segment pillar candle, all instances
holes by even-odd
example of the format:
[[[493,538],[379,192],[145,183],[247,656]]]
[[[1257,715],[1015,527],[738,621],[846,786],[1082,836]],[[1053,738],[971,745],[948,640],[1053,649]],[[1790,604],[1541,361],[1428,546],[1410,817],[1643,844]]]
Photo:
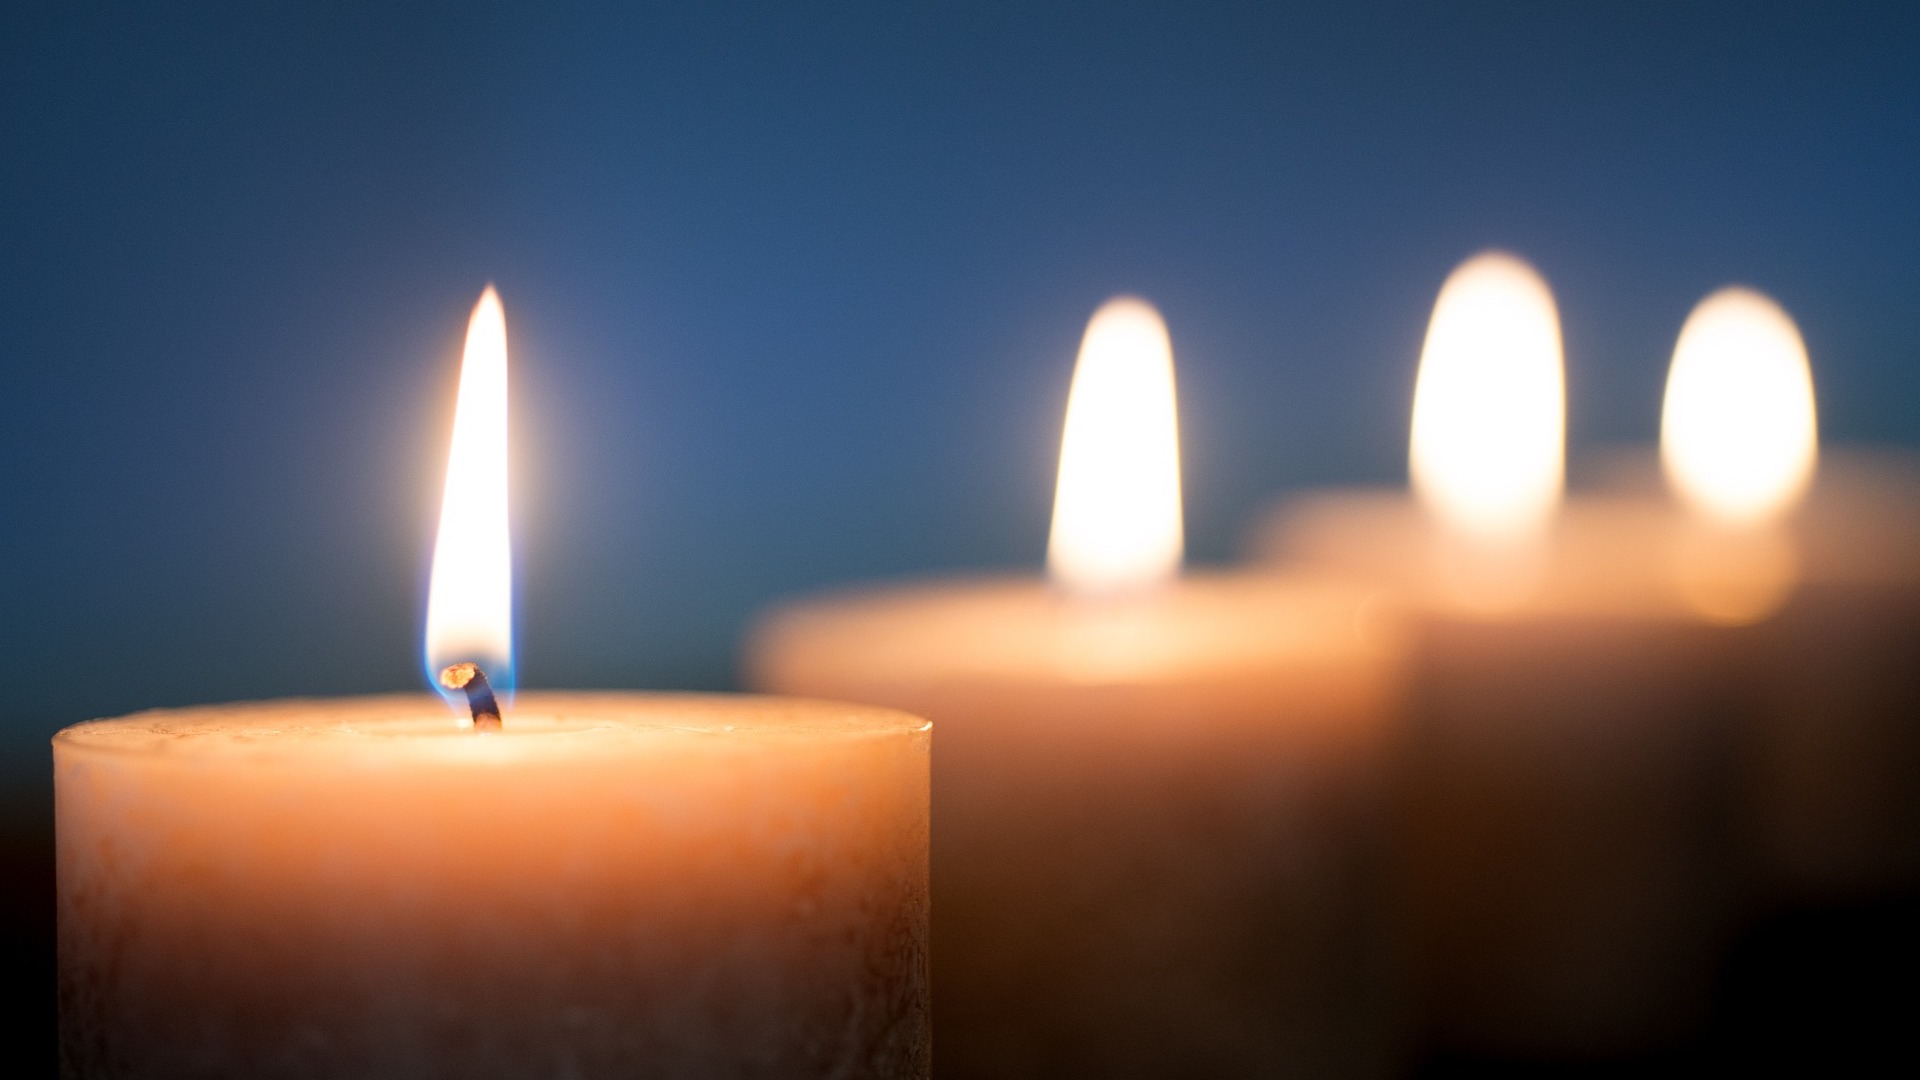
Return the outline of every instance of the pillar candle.
[[[1676,347],[1663,410],[1660,455],[1666,484],[1643,488],[1671,518],[1671,573],[1681,593],[1706,615],[1755,624],[1740,682],[1749,693],[1746,807],[1768,903],[1840,900],[1920,884],[1920,734],[1912,720],[1920,706],[1920,678],[1911,657],[1920,640],[1920,472],[1899,456],[1853,450],[1818,460],[1811,365],[1797,325],[1775,301],[1750,289],[1728,287],[1704,299],[1687,319]]]
[[[1069,396],[1049,554],[1050,578],[968,578],[843,593],[791,604],[763,618],[747,646],[747,674],[758,688],[923,709],[942,732],[934,767],[935,996],[946,1077],[1374,1076],[1390,1070],[1399,1050],[1379,885],[1378,800],[1382,744],[1396,686],[1398,645],[1391,617],[1365,590],[1227,574],[1178,577],[1181,547],[1171,345],[1160,317],[1141,301],[1115,300],[1090,322]]]
[[[960,1077],[1386,1075],[1400,1050],[1379,875],[1378,822],[1381,751],[1395,691],[1392,625],[1362,591],[1221,575],[1188,579],[1148,597],[1085,606],[1036,579],[957,580],[828,596],[775,611],[760,624],[749,648],[749,678],[764,689],[890,704],[934,717],[941,733],[934,774],[935,996],[943,1074]]]
[[[55,738],[62,1073],[72,1077],[872,1077],[928,1076],[927,722],[887,709],[744,697],[527,693],[497,734],[456,728],[441,702],[424,696],[278,702],[150,712],[68,728]]]
[[[1911,454],[1863,448],[1826,449],[1805,503],[1782,524],[1787,578],[1775,607],[1753,626],[1743,666],[1746,782],[1743,803],[1765,903],[1786,904],[1862,898],[1920,885],[1920,724],[1920,668],[1911,661],[1920,645],[1920,463]],[[1653,452],[1612,452],[1596,473],[1604,487],[1641,502],[1669,536],[1684,533],[1687,515],[1664,491]]]
[[[1630,502],[1563,499],[1565,407],[1558,317],[1550,290],[1532,267],[1509,255],[1489,252],[1459,266],[1438,295],[1416,378],[1409,456],[1412,491],[1321,493],[1289,503],[1262,543],[1272,565],[1340,574],[1390,590],[1414,611],[1405,732],[1394,773],[1396,861],[1422,999],[1433,1039],[1472,1050],[1555,1056],[1633,1052],[1680,1034],[1702,1015],[1739,874],[1726,815],[1730,780],[1728,651],[1721,629],[1695,616],[1647,572],[1651,515]]]
[[[1661,517],[1638,500],[1574,499],[1562,507],[1540,551],[1526,597],[1490,608],[1455,590],[1441,527],[1405,492],[1319,492],[1288,504],[1265,534],[1264,555],[1281,566],[1307,567],[1385,586],[1413,611],[1405,735],[1396,748],[1393,791],[1397,870],[1427,1022],[1438,1042],[1476,1051],[1558,1055],[1628,1053],[1679,1035],[1704,1016],[1721,945],[1736,913],[1744,871],[1731,803],[1735,796],[1736,632],[1704,621],[1648,579],[1643,557]]]
[[[260,703],[146,713],[71,727],[55,737],[62,1071],[70,1077],[400,1078],[925,1077],[929,1074],[928,723],[900,712],[847,705],[739,697],[540,693],[513,698],[505,318],[490,287],[470,318],[425,617],[427,672],[459,708],[424,696]]]
[[[1770,884],[1782,901],[1849,899],[1920,887],[1920,722],[1920,524],[1920,466],[1909,456],[1863,452],[1824,455],[1819,480],[1791,530],[1798,542],[1801,581],[1777,616],[1762,626],[1766,649],[1755,669],[1757,732],[1753,804]]]

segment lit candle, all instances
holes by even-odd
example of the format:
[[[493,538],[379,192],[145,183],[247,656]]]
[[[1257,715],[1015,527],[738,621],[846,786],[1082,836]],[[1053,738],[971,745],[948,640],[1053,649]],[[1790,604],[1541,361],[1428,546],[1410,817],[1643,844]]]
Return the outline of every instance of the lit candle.
[[[1817,451],[1813,384],[1805,345],[1792,318],[1769,298],[1747,289],[1727,288],[1703,300],[1685,323],[1675,350],[1663,414],[1660,455],[1678,510],[1675,580],[1691,604],[1710,618],[1754,624],[1742,683],[1752,690],[1752,803],[1763,871],[1772,890],[1789,900],[1829,899],[1886,890],[1920,881],[1920,734],[1920,676],[1912,659],[1920,639],[1920,485],[1888,461],[1847,454],[1823,472],[1810,506],[1800,507],[1812,484]]]
[[[1564,500],[1564,390],[1558,317],[1548,286],[1527,263],[1496,252],[1468,260],[1449,279],[1437,299],[1417,378],[1410,453],[1412,492],[1334,492],[1307,496],[1284,507],[1262,542],[1275,565],[1302,564],[1389,586],[1416,609],[1408,727],[1397,788],[1400,853],[1416,960],[1434,1038],[1473,1049],[1554,1054],[1635,1050],[1686,1027],[1704,1006],[1732,890],[1731,843],[1715,815],[1726,780],[1727,642],[1647,572],[1659,516],[1627,500]]]
[[[470,324],[427,622],[430,671],[459,690],[459,721],[428,695],[262,703],[152,712],[71,727],[55,737],[63,1074],[126,1077],[927,1077],[929,1066],[927,840],[928,724],[881,708],[748,697],[530,693],[512,701],[505,471],[506,338],[498,300],[489,289]]]
[[[1669,376],[1659,452],[1615,452],[1599,471],[1619,525],[1622,505],[1631,505],[1637,527],[1615,530],[1614,563],[1624,567],[1636,555],[1646,563],[1642,574],[1671,588],[1703,619],[1746,628],[1739,637],[1738,684],[1746,690],[1748,787],[1744,794],[1761,882],[1774,903],[1857,898],[1920,885],[1920,768],[1920,669],[1910,659],[1920,647],[1920,463],[1907,453],[1818,447],[1814,390],[1807,350],[1795,322],[1776,302],[1750,289],[1728,287],[1701,301],[1680,332]]]
[[[1122,298],[1103,307],[1088,326],[1069,396],[1046,580],[1019,578],[960,580],[875,589],[795,604],[765,618],[748,646],[749,677],[762,689],[909,707],[941,725],[934,779],[935,985],[942,1073],[950,1077],[1368,1074],[1386,1070],[1399,1050],[1386,981],[1375,841],[1380,747],[1394,689],[1394,631],[1385,616],[1370,617],[1366,593],[1313,581],[1206,575],[1177,579],[1182,547],[1172,351],[1160,316],[1143,302]]]

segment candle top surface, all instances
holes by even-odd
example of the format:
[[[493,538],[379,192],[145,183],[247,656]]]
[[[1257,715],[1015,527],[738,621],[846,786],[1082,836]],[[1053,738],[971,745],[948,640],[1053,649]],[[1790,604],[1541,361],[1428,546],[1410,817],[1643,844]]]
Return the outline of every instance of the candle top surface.
[[[1580,495],[1566,499],[1535,545],[1481,550],[1434,519],[1406,488],[1326,489],[1297,496],[1280,505],[1255,535],[1256,557],[1276,565],[1299,561],[1325,572],[1388,583],[1413,605],[1425,610],[1495,618],[1515,614],[1622,615],[1681,614],[1681,605],[1652,577],[1673,519],[1661,504],[1632,496]],[[1524,579],[1508,603],[1479,604],[1475,586],[1506,571]]]
[[[1666,607],[1677,615],[1686,609],[1668,587],[1676,547],[1699,525],[1665,490],[1653,450],[1609,454],[1596,471],[1597,490],[1569,498],[1545,540],[1551,566],[1546,585],[1528,600],[1527,612],[1646,613]],[[1805,503],[1783,523],[1777,535],[1789,542],[1794,577],[1801,581],[1856,580],[1912,582],[1920,577],[1920,455],[1842,447],[1824,452],[1819,474]],[[1296,496],[1277,506],[1254,534],[1254,557],[1274,562],[1302,560],[1316,567],[1396,582],[1416,596],[1432,583],[1438,528],[1404,488],[1335,488]]]
[[[773,612],[756,629],[757,663],[810,671],[846,669],[898,679],[976,679],[1004,683],[1178,684],[1240,676],[1267,677],[1287,670],[1371,666],[1390,654],[1397,623],[1373,590],[1268,575],[1192,575],[1140,594],[1110,598],[1076,598],[1036,578],[960,578],[854,590],[801,601]],[[790,685],[778,672],[762,671],[762,685]]]
[[[500,763],[588,758],[597,760],[652,757],[662,753],[746,753],[795,744],[815,745],[910,735],[930,729],[927,720],[891,709],[804,699],[760,696],[605,692],[522,693],[507,710],[502,731],[480,733],[461,727],[456,714],[439,697],[408,695],[276,700],[150,711],[74,725],[55,734],[54,745],[62,751],[201,761],[239,759],[265,764],[345,759],[355,761]]]
[[[1920,579],[1920,455],[1909,449],[1844,446],[1822,448],[1818,469],[1804,502],[1785,516],[1785,532],[1797,541],[1802,572],[1811,579],[1863,580],[1913,582]],[[1656,504],[1671,517],[1686,517],[1685,509],[1676,505],[1662,479],[1655,450],[1618,450],[1605,458],[1599,478],[1609,489]]]

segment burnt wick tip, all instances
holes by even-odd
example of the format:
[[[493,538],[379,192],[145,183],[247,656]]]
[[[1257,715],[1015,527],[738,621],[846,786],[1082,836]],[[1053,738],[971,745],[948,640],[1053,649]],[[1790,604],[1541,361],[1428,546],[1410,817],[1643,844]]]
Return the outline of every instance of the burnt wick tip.
[[[461,690],[466,693],[475,731],[498,731],[502,725],[501,712],[484,672],[473,662],[460,662],[444,668],[437,677],[440,685],[449,690]]]

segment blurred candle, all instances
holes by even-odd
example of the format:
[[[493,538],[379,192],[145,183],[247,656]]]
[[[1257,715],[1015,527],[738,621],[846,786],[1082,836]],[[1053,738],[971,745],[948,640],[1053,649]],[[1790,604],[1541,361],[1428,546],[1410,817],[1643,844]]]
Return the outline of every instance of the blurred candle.
[[[1859,900],[1920,888],[1920,703],[1920,544],[1920,460],[1890,451],[1823,451],[1818,481],[1789,527],[1799,568],[1799,582],[1778,613],[1754,629],[1765,645],[1753,666],[1757,733],[1753,801],[1771,895],[1783,902]]]
[[[1393,624],[1361,591],[1309,580],[1177,575],[1182,549],[1172,355],[1164,323],[1148,304],[1124,298],[1105,305],[1089,324],[1070,391],[1048,561],[1052,582],[1019,578],[960,580],[867,590],[794,604],[764,618],[748,643],[748,673],[758,688],[905,707],[935,718],[941,735],[934,777],[935,988],[942,1072],[949,1077],[1370,1075],[1390,1071],[1397,1054],[1378,885],[1377,791],[1384,726],[1396,687]]]
[[[1565,407],[1558,317],[1547,284],[1522,260],[1492,252],[1463,263],[1441,289],[1421,357],[1409,444],[1413,493],[1331,492],[1291,501],[1267,528],[1262,553],[1277,566],[1304,565],[1389,587],[1416,609],[1408,724],[1395,784],[1402,884],[1432,1036],[1441,1042],[1482,1051],[1558,1055],[1631,1051],[1681,1031],[1704,1006],[1734,877],[1717,811],[1726,779],[1724,642],[1646,572],[1658,516],[1625,500],[1563,502]]]
[[[524,694],[496,731],[478,731],[427,695],[247,704],[152,712],[71,727],[55,737],[63,1076],[111,1077],[927,1077],[929,1067],[927,841],[929,725],[915,717],[879,708],[761,698],[606,694]],[[511,664],[505,464],[506,338],[498,300],[489,289],[470,326],[427,620],[429,663],[477,662],[507,690]]]
[[[1920,883],[1920,696],[1920,675],[1912,659],[1920,645],[1920,537],[1911,520],[1920,516],[1920,487],[1899,481],[1891,463],[1844,455],[1809,507],[1800,506],[1814,478],[1817,450],[1814,392],[1807,352],[1795,321],[1772,300],[1751,290],[1729,287],[1703,300],[1686,322],[1675,350],[1663,414],[1661,460],[1679,512],[1674,570],[1683,595],[1703,614],[1723,621],[1755,624],[1743,684],[1752,690],[1752,807],[1767,885],[1784,900],[1836,899]]]
[[[1733,287],[1704,299],[1685,325],[1675,351],[1658,451],[1618,451],[1605,455],[1596,474],[1604,487],[1646,511],[1664,557],[1658,569],[1702,617],[1742,626],[1739,677],[1745,690],[1748,834],[1755,842],[1762,899],[1776,904],[1861,900],[1920,885],[1920,724],[1920,668],[1910,660],[1920,649],[1920,458],[1887,450],[1817,447],[1813,385],[1805,346],[1791,317],[1767,296]]]

